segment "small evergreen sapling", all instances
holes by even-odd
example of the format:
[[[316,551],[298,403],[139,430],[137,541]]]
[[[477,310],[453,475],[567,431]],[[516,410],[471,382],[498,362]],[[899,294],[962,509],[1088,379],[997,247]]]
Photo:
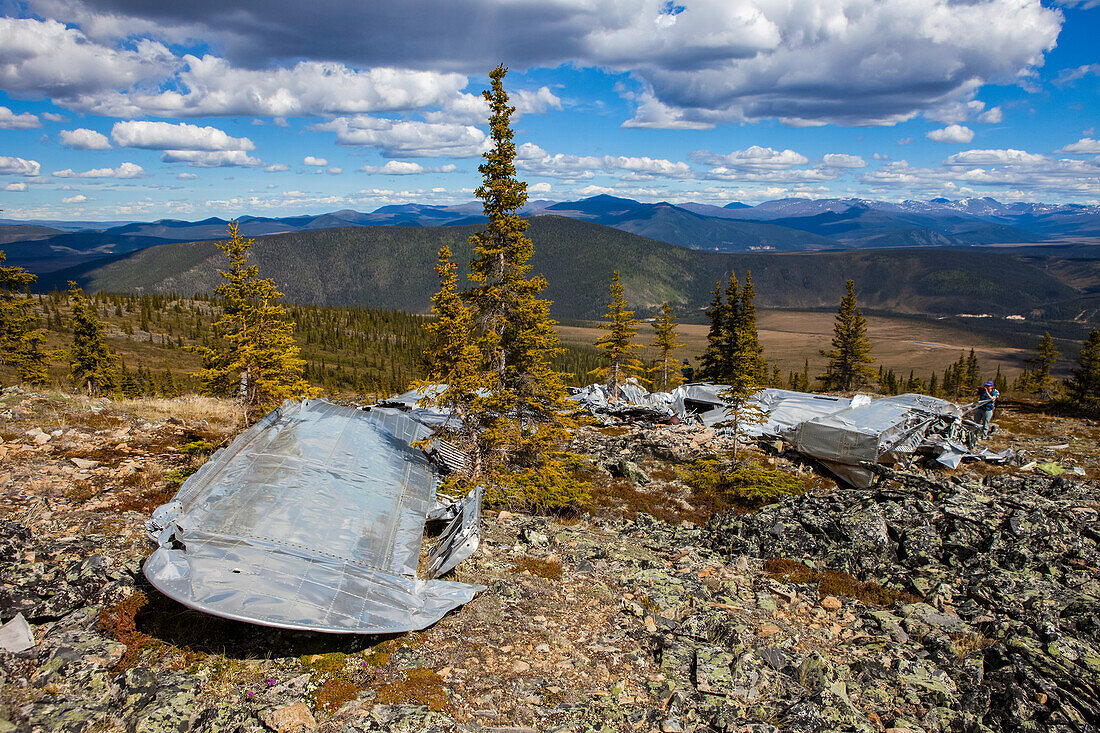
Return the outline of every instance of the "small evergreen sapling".
[[[657,316],[652,325],[655,333],[654,343],[658,353],[657,365],[654,370],[654,382],[656,388],[662,391],[668,391],[680,385],[683,381],[683,374],[675,365],[674,352],[683,347],[676,330],[677,324],[674,318],[670,305],[667,301],[663,303],[661,313]]]
[[[641,348],[635,341],[638,321],[634,316],[634,312],[628,309],[618,271],[614,271],[611,285],[611,299],[605,321],[598,326],[608,332],[596,341],[595,346],[602,351],[608,365],[595,370],[596,374],[603,376],[612,402],[618,400],[622,384],[632,377],[637,378],[644,370],[644,365],[633,354]]]

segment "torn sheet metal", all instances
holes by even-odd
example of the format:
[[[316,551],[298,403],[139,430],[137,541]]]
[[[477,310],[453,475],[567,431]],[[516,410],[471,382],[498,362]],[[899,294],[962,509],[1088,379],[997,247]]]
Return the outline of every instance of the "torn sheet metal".
[[[144,563],[145,575],[158,590],[190,607],[218,616],[274,627],[340,633],[389,633],[426,628],[451,610],[471,600],[483,587],[416,577],[425,520],[434,498],[440,472],[421,451],[410,445],[431,433],[427,427],[398,410],[379,408],[363,411],[316,400],[299,403],[288,402],[253,425],[190,477],[171,502],[157,509],[147,527],[159,547]],[[446,565],[464,545],[444,546],[440,566]]]
[[[745,422],[741,427],[742,434],[753,437],[775,437],[809,419],[826,415],[851,407],[870,403],[871,399],[868,395],[857,395],[852,398],[806,393],[774,388],[766,388],[755,393],[751,398],[760,411],[759,418]],[[728,402],[720,396],[729,386],[719,384],[702,383],[680,386],[672,394],[672,410],[680,417],[696,415],[706,427],[710,427],[729,420]]]
[[[481,488],[477,487],[461,501],[455,503],[455,515],[437,540],[429,555],[429,576],[435,578],[447,573],[477,550],[480,539],[479,524],[480,520]]]
[[[618,397],[613,400],[605,384],[594,384],[578,389],[571,389],[570,399],[589,409],[592,413],[614,413],[638,409],[652,412],[656,416],[667,416],[672,414],[671,410],[672,394],[665,392],[649,392],[633,377],[620,384]]]
[[[946,440],[971,448],[975,441],[974,425],[963,420],[966,408],[944,400],[919,394],[906,394],[876,400],[804,422],[783,434],[799,452],[821,461],[842,478],[856,486],[868,486],[874,476],[867,465],[895,461],[911,455],[920,448]]]
[[[36,646],[32,630],[22,614],[18,614],[0,627],[0,649],[15,653],[21,652]]]
[[[397,409],[407,413],[421,423],[434,428],[443,426],[458,427],[457,422],[452,417],[450,411],[428,406],[419,406],[422,401],[435,397],[446,389],[448,385],[436,383],[417,390],[410,390],[380,402],[378,406]]]

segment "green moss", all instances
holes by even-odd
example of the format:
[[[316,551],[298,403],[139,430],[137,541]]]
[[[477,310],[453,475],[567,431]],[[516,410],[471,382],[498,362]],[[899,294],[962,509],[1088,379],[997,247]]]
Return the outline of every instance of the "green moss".
[[[449,696],[444,688],[442,678],[433,670],[421,667],[406,671],[403,678],[378,688],[376,702],[388,705],[422,705],[435,712],[449,712],[453,709]]]
[[[186,479],[197,471],[197,467],[190,467],[186,468],[170,470],[165,476],[165,480],[170,488],[177,489],[186,481]]]
[[[356,698],[364,688],[364,682],[356,672],[347,670],[348,655],[337,652],[303,656],[300,660],[304,668],[309,674],[312,688],[307,697],[314,710],[329,714],[336,712],[342,705]]]

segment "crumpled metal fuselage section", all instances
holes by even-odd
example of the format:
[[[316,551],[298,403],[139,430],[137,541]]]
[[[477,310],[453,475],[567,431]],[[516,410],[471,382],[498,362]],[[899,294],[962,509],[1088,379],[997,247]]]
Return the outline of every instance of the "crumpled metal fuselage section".
[[[322,401],[288,402],[253,425],[190,477],[172,501],[156,510],[147,528],[158,547],[144,564],[145,575],[160,592],[188,606],[218,616],[274,627],[340,633],[391,633],[425,628],[470,599],[484,587],[416,577],[426,517],[437,504],[438,470],[412,442],[428,437],[431,429],[397,410],[378,408],[366,411],[342,407]],[[438,576],[477,549],[478,490],[464,500],[450,503],[450,523],[429,558]]]
[[[975,425],[963,419],[966,408],[945,400],[919,394],[905,394],[875,400],[802,422],[783,434],[799,452],[819,460],[842,478],[855,486],[868,486],[873,477],[868,464],[887,463],[904,459],[923,447],[938,445],[945,440],[972,447],[976,439]]]

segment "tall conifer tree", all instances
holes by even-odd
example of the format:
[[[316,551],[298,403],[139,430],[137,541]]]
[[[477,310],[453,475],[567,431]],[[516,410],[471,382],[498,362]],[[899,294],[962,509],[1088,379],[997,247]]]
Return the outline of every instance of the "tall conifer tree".
[[[715,377],[715,381],[722,383],[728,382],[738,360],[738,352],[741,347],[741,305],[738,280],[735,273],[731,271],[725,290],[725,306],[721,313],[722,323],[722,340],[721,355],[718,372]]]
[[[597,373],[605,377],[607,387],[611,400],[617,400],[623,383],[631,377],[638,377],[644,370],[644,365],[634,354],[642,347],[635,341],[638,321],[633,311],[629,310],[625,300],[619,272],[614,271],[610,288],[611,298],[604,321],[598,326],[608,332],[596,341],[595,346],[602,351],[608,365],[597,369]]]
[[[492,145],[479,169],[484,179],[474,194],[482,200],[487,222],[485,229],[469,238],[474,250],[469,276],[474,285],[465,295],[476,317],[484,363],[490,375],[487,397],[478,399],[476,409],[488,421],[479,438],[485,451],[500,455],[504,462],[519,462],[536,465],[564,438],[559,413],[567,404],[563,375],[552,367],[551,360],[562,351],[554,322],[549,315],[549,302],[539,297],[547,284],[541,276],[530,277],[533,244],[526,234],[528,223],[518,212],[527,200],[526,184],[516,178],[514,134],[509,123],[515,108],[510,105],[502,83],[508,70],[501,64],[490,73],[491,89],[482,93],[490,109],[490,137]]]
[[[1045,332],[1036,349],[1036,356],[1029,361],[1032,367],[1029,371],[1028,383],[1031,391],[1048,398],[1054,394],[1055,387],[1052,375],[1052,370],[1060,355],[1049,332]]]
[[[427,403],[449,412],[454,419],[452,428],[460,448],[469,456],[468,469],[472,476],[480,472],[481,458],[476,439],[479,426],[471,412],[479,391],[488,384],[487,373],[482,368],[482,355],[477,341],[474,314],[463,301],[457,287],[457,266],[448,247],[439,249],[436,271],[440,282],[440,289],[432,298],[432,314],[435,318],[423,326],[430,339],[425,355],[429,368],[427,377],[413,385],[418,390],[440,382],[447,386],[444,390],[428,397]]]
[[[846,294],[842,300],[835,318],[832,350],[821,352],[828,360],[825,374],[819,376],[827,389],[850,391],[859,387],[868,379],[874,378],[875,372],[868,366],[874,362],[871,353],[871,345],[867,336],[866,321],[862,313],[857,306],[853,280],[847,280],[846,285]]]
[[[698,356],[700,367],[698,377],[711,382],[718,382],[725,371],[725,367],[728,362],[725,358],[727,331],[726,332],[727,316],[726,306],[723,302],[721,281],[717,281],[711,294],[712,298],[706,312],[710,325],[707,340],[707,346],[703,354]]]
[[[752,282],[751,271],[747,271],[744,285],[741,290],[739,301],[740,306],[736,315],[737,323],[737,363],[748,365],[753,371],[753,376],[756,382],[762,386],[766,380],[767,372],[767,365],[763,355],[763,348],[760,343],[757,325],[755,298],[755,292]]]
[[[684,345],[679,340],[676,328],[677,324],[674,318],[670,305],[667,301],[663,303],[661,312],[652,323],[655,333],[654,342],[658,352],[658,361],[654,371],[654,387],[662,391],[667,391],[680,385],[683,381],[683,373],[674,365],[675,360],[673,353]]]
[[[6,258],[4,251],[0,251],[0,361],[14,368],[19,379],[27,384],[38,385],[44,384],[48,379],[47,367],[52,354],[42,350],[47,331],[37,327],[37,320],[32,312],[33,302],[30,298],[21,296],[20,292],[36,281],[37,276],[18,266],[2,266]]]
[[[1100,330],[1093,329],[1082,346],[1078,359],[1078,366],[1072,370],[1071,376],[1067,384],[1067,390],[1071,399],[1082,409],[1093,414],[1100,413]]]
[[[216,244],[230,260],[228,269],[219,272],[224,282],[214,290],[222,300],[222,313],[212,328],[220,337],[213,346],[194,347],[203,356],[203,368],[197,375],[208,393],[236,397],[248,414],[272,408],[284,400],[315,394],[303,376],[304,361],[293,337],[293,325],[286,311],[278,301],[283,295],[271,279],[260,278],[257,264],[248,265],[248,254],[255,240],[241,236],[236,220],[228,225],[229,239]]]
[[[69,295],[71,302],[73,339],[69,354],[70,362],[70,373],[81,389],[85,389],[90,396],[113,390],[117,384],[118,376],[116,364],[118,357],[110,351],[105,339],[103,323],[99,320],[95,307],[91,304],[83,291],[73,282],[69,282]]]

